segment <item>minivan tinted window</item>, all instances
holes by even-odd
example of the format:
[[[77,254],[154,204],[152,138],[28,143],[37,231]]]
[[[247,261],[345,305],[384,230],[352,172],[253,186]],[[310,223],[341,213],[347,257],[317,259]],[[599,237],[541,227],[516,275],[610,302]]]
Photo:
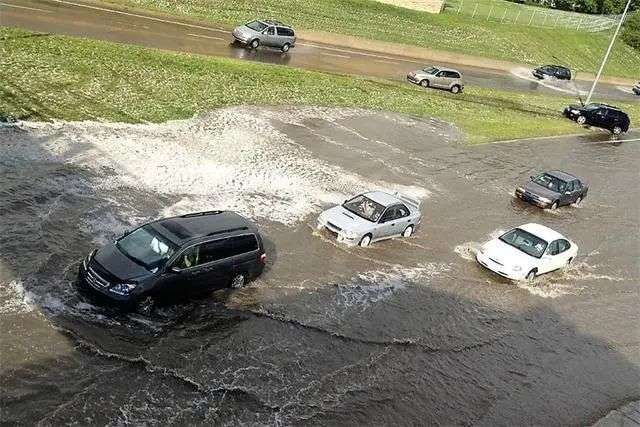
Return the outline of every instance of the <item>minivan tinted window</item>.
[[[217,261],[222,259],[227,258],[233,255],[233,251],[231,241],[228,239],[219,239],[214,241],[204,243],[200,245],[200,255],[201,263],[207,263]]]
[[[292,37],[294,36],[294,32],[290,29],[281,27],[277,27],[278,36],[279,35]]]
[[[245,235],[237,236],[230,238],[232,242],[232,251],[233,255],[237,255],[254,251],[258,250],[258,243],[256,238],[254,234]]]

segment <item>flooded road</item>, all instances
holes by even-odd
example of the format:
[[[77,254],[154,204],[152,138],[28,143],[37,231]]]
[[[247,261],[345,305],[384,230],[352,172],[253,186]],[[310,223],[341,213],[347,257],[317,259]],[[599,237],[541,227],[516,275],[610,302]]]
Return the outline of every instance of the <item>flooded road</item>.
[[[638,135],[628,134],[627,141],[612,143],[605,133],[528,142],[467,147],[456,129],[443,122],[356,110],[239,107],[216,111],[191,120],[155,125],[87,123],[24,123],[0,127],[0,342],[3,422],[23,424],[185,425],[214,424],[477,424],[481,425],[588,424],[640,395],[640,283]],[[156,308],[150,316],[117,313],[78,294],[73,285],[78,262],[97,245],[108,242],[133,225],[163,216],[216,208],[233,209],[256,220],[262,230],[269,259],[265,274],[242,290],[217,292],[207,298]],[[380,242],[367,249],[342,247],[314,227],[317,215],[327,207],[366,189],[399,190],[422,200],[423,223],[411,239]],[[579,256],[568,270],[540,277],[530,284],[513,284],[481,268],[473,261],[475,248],[501,231],[528,222],[540,222],[561,232],[580,245]],[[545,212],[513,199],[512,190],[534,173],[547,168],[564,169],[582,177],[591,187],[583,205]]]

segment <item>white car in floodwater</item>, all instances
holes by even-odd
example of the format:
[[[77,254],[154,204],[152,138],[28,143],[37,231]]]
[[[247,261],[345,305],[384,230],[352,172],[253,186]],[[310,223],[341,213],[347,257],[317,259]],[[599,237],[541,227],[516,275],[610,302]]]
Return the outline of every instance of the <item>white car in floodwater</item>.
[[[536,276],[568,266],[576,257],[578,250],[577,245],[559,233],[545,226],[533,223],[529,223],[513,229],[499,237],[484,244],[477,253],[476,258],[480,264],[504,277],[514,280],[533,280]]]
[[[339,242],[349,245],[359,245],[366,248],[371,243],[377,241],[400,236],[409,237],[413,234],[421,219],[420,206],[419,202],[406,196],[396,193],[392,195],[381,191],[373,191],[358,195],[340,205],[329,209],[320,214],[317,221],[317,228],[327,230],[335,236]]]

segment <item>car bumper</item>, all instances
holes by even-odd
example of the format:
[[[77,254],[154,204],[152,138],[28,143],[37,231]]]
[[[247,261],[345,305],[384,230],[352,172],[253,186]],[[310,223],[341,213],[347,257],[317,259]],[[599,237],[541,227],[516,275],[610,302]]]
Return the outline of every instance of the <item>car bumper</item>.
[[[543,209],[549,207],[552,203],[545,201],[541,200],[537,197],[527,192],[523,192],[518,190],[515,191],[515,196],[520,199],[524,201],[535,205]]]
[[[408,75],[406,77],[409,82],[415,84],[419,84],[420,82],[420,81],[416,76]]]
[[[77,284],[80,289],[87,292],[96,297],[100,300],[109,303],[111,303],[124,308],[130,308],[135,302],[137,298],[133,295],[119,295],[109,291],[108,288],[99,286],[93,281],[88,278],[87,271],[82,263],[81,263],[78,270]]]
[[[335,237],[338,242],[351,246],[357,245],[360,241],[361,237],[360,236],[352,237],[354,238],[347,237],[343,230],[334,227],[327,223],[323,223],[318,220],[317,227],[320,230],[326,230],[331,236]]]
[[[510,280],[518,281],[523,279],[519,273],[511,272],[507,271],[506,267],[499,264],[494,261],[487,255],[479,251],[476,255],[476,260],[479,264],[497,274],[501,276]]]
[[[235,30],[232,33],[232,37],[233,35],[234,39],[241,43],[245,44],[248,43],[251,37],[250,35],[241,33],[239,31]]]
[[[536,70],[532,71],[532,74],[535,78],[540,79],[544,79],[545,77],[545,75],[540,72]]]

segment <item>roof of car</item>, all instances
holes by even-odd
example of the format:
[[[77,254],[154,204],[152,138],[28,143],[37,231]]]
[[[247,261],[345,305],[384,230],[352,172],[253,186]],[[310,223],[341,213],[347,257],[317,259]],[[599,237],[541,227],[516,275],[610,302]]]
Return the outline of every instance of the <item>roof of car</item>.
[[[437,66],[436,67],[435,65],[431,67],[433,67],[439,70],[440,71],[446,71],[455,72],[459,74],[461,74],[458,70],[450,68]]]
[[[373,191],[363,194],[367,197],[375,202],[380,204],[386,207],[397,203],[401,202],[397,197],[385,192],[381,191]]]
[[[208,211],[204,212],[198,212],[175,217],[161,219],[151,224],[171,241],[179,245],[192,240],[204,237],[224,234],[247,230],[251,231],[255,231],[256,227],[248,220],[242,216],[232,211]]]
[[[539,224],[533,223],[529,223],[516,227],[528,232],[548,242],[551,242],[558,239],[567,239],[563,235],[545,226]]]
[[[546,172],[547,174],[555,177],[560,179],[564,181],[571,181],[575,179],[579,179],[578,177],[569,173],[562,171],[557,170],[554,170]]]
[[[280,27],[292,28],[288,25],[283,23],[276,20],[270,19],[266,19],[262,20],[259,20],[265,24],[269,25],[282,26]]]

